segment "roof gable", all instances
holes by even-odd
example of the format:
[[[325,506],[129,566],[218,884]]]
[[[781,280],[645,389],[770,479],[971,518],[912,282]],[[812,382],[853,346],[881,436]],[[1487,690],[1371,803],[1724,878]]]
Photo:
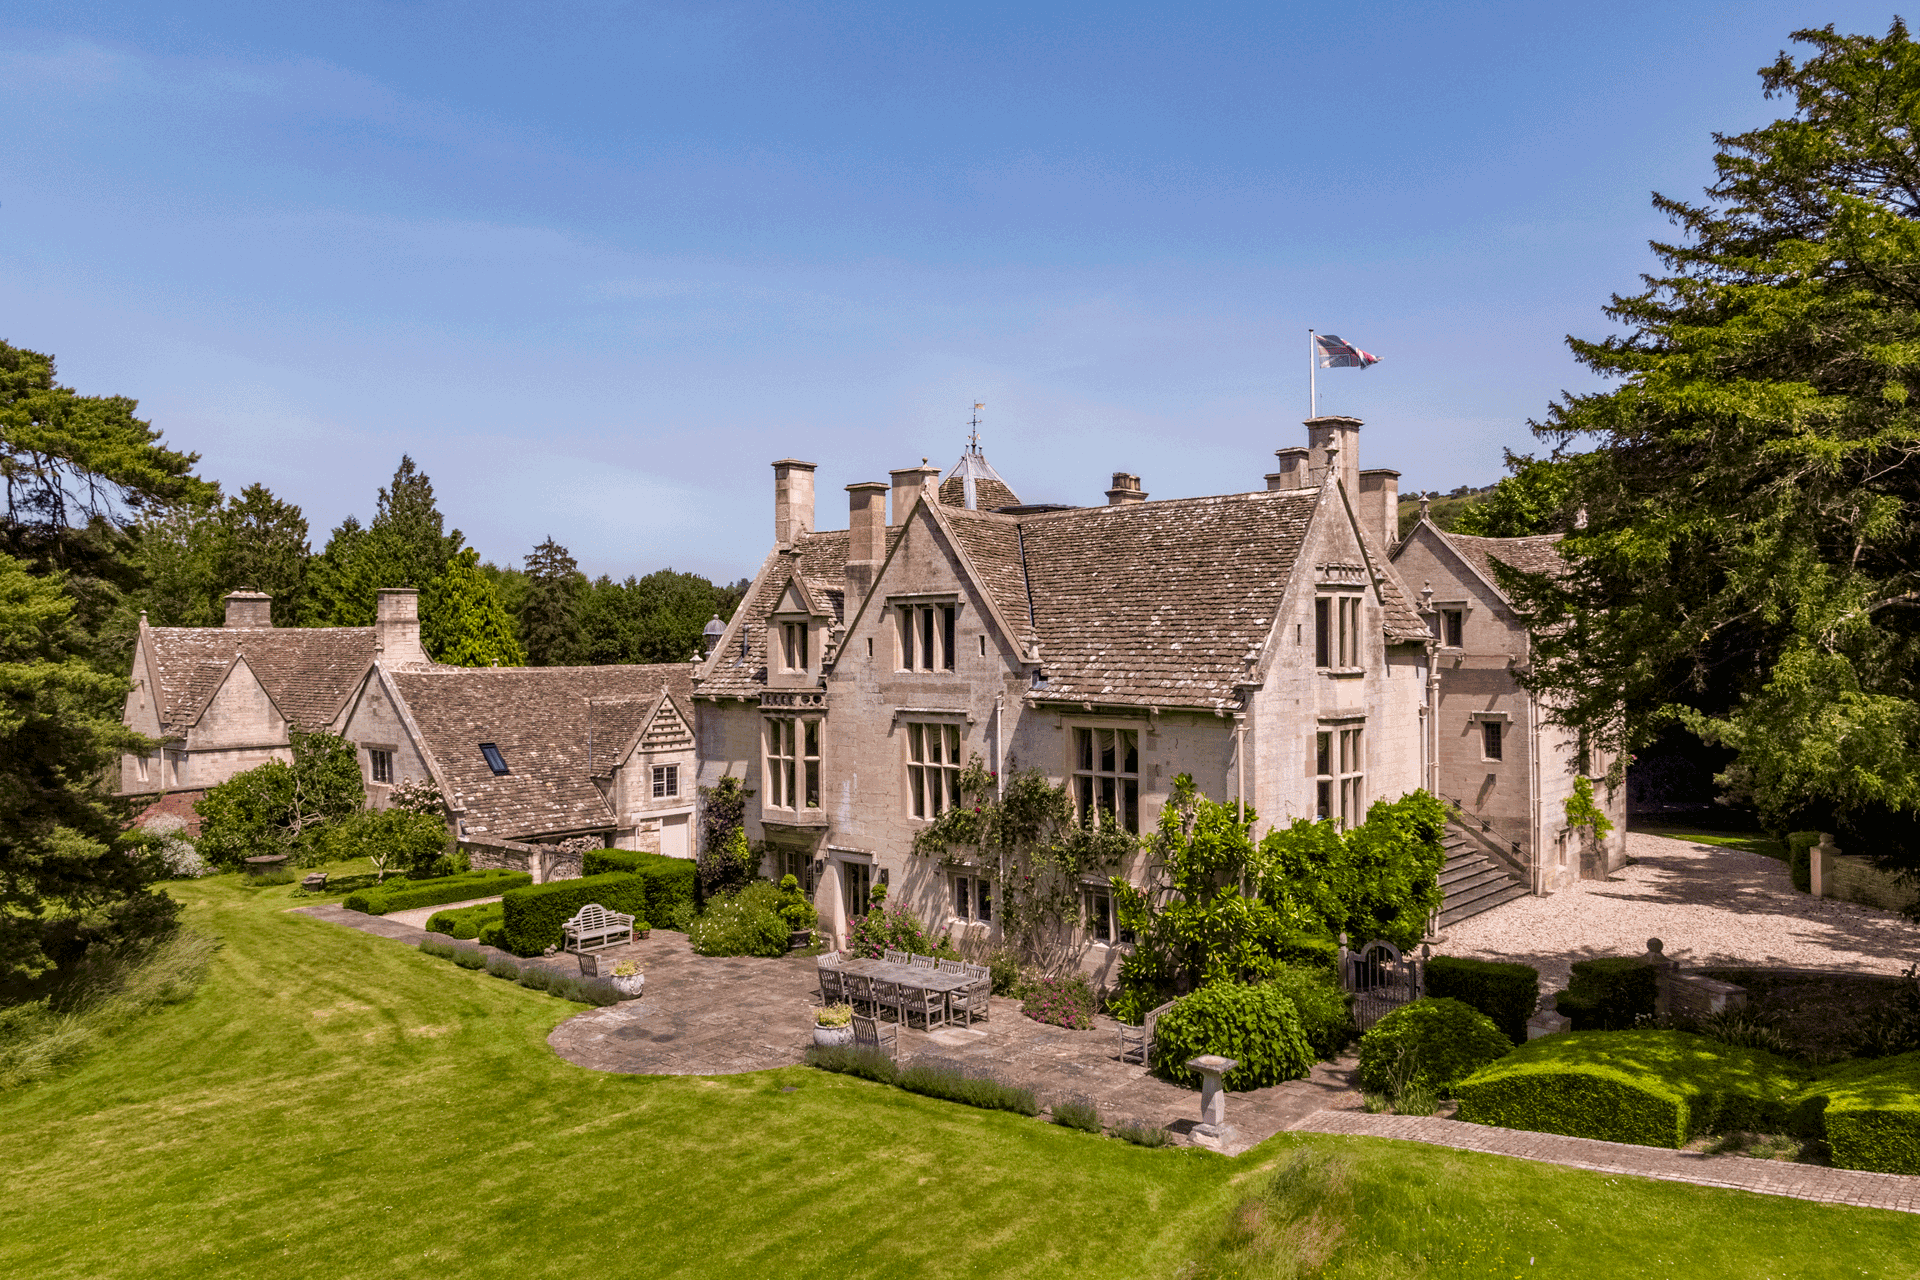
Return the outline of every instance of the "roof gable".
[[[450,806],[461,813],[469,834],[521,839],[535,836],[608,829],[616,817],[594,779],[607,777],[665,701],[690,706],[692,666],[685,663],[567,668],[395,669],[384,673],[421,735]],[[496,776],[480,752],[482,742],[496,745],[510,772]]]
[[[152,693],[164,729],[170,734],[185,733],[199,718],[238,657],[244,652],[249,669],[286,719],[308,729],[319,729],[333,723],[374,658],[374,629],[370,628],[148,628],[143,631],[154,681]]]

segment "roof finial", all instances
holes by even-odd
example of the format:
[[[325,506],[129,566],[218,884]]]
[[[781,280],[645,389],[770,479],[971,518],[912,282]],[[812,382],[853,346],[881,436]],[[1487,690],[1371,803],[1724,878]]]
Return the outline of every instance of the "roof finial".
[[[1429,513],[1431,498],[1428,493],[1422,492],[1419,499],[1419,518],[1426,521],[1429,517]]]
[[[970,422],[971,432],[969,439],[968,451],[978,456],[981,452],[979,445],[978,426],[980,425],[979,412],[985,407],[984,402],[974,402],[973,407],[973,415]]]

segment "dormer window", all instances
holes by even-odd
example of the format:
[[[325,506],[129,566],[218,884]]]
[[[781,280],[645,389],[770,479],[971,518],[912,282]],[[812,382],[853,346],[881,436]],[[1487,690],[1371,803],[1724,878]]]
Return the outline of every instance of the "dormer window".
[[[479,744],[479,748],[483,758],[493,774],[497,776],[502,776],[510,774],[510,770],[501,752],[495,743],[488,742]]]
[[[803,672],[809,669],[809,624],[805,622],[786,622],[781,625],[783,671]]]

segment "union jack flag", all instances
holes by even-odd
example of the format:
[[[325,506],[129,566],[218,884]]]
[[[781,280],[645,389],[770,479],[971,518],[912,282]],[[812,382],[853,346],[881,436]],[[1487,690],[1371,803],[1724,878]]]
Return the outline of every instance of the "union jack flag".
[[[1362,369],[1379,362],[1380,358],[1351,345],[1336,336],[1316,334],[1314,338],[1318,353],[1318,368],[1358,367]]]

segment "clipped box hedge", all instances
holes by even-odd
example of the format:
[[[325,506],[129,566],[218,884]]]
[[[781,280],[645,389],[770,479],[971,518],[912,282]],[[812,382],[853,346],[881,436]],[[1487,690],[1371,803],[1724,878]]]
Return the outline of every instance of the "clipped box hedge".
[[[656,928],[669,927],[678,916],[674,908],[685,905],[687,915],[691,915],[694,907],[696,864],[690,860],[641,851],[615,850],[589,850],[583,860],[583,873],[589,877],[620,872],[643,875],[647,881],[647,904],[645,912],[639,915]]]
[[[1804,893],[1811,893],[1811,849],[1820,843],[1821,833],[1817,831],[1790,832],[1786,838],[1789,855],[1788,859],[1791,881],[1795,889]]]
[[[1802,1092],[1800,1112],[1823,1126],[1836,1167],[1900,1174],[1920,1174],[1920,1051],[1884,1059],[1849,1062],[1829,1071]]]
[[[382,915],[397,911],[499,895],[507,891],[531,884],[532,877],[528,873],[497,869],[462,873],[455,876],[425,881],[396,880],[352,893],[343,902],[344,908],[374,915]]]
[[[1539,971],[1527,965],[1486,961],[1457,957],[1435,956],[1425,966],[1425,994],[1432,998],[1453,998],[1485,1014],[1514,1045],[1527,1041],[1527,1025],[1539,1002]]]
[[[429,932],[439,933],[458,940],[472,940],[480,937],[487,926],[499,924],[505,911],[499,902],[459,909],[437,912],[426,922]]]
[[[1806,1133],[1811,1126],[1800,1095],[1806,1084],[1805,1070],[1787,1060],[1759,1050],[1738,1048],[1691,1033],[1652,1030],[1627,1032],[1573,1032],[1534,1040],[1458,1084],[1459,1119],[1504,1127],[1675,1149],[1699,1133],[1745,1131]]]
[[[1642,1019],[1652,1020],[1657,1009],[1658,973],[1643,957],[1605,957],[1573,963],[1568,988],[1557,996],[1556,1010],[1570,1019],[1573,1031],[1616,1031],[1633,1029]]]
[[[647,919],[649,881],[645,875],[631,872],[618,872],[513,889],[501,899],[504,910],[501,938],[504,948],[524,957],[542,954],[548,946],[560,947],[563,941],[562,927],[581,907],[594,902],[611,911],[634,915],[636,923]]]

